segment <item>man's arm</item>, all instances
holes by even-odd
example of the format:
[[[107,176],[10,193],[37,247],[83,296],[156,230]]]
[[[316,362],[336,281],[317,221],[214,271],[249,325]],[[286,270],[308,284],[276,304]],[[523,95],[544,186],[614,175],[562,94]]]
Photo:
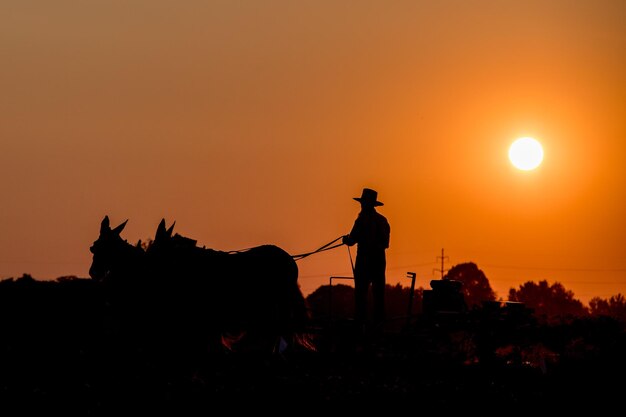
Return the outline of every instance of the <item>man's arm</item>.
[[[360,227],[360,217],[356,219],[354,224],[349,234],[345,235],[342,239],[342,243],[343,243],[349,246],[353,246],[354,244],[358,243],[359,237],[361,233],[360,231],[362,227],[361,225]]]

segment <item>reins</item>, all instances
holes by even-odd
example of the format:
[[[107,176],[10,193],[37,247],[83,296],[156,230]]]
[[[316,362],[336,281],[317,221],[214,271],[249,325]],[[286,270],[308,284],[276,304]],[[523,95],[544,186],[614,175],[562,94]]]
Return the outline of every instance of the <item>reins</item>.
[[[343,235],[313,251],[306,253],[294,255],[292,255],[292,258],[297,261],[309,256],[313,254],[329,250],[342,246],[345,243],[341,243],[335,244],[335,243],[343,238]]]
[[[343,242],[336,244],[335,243],[344,237],[343,235],[339,237],[328,243],[313,251],[305,253],[295,255],[291,255],[294,260],[297,261],[304,258],[317,253],[333,249],[344,245]],[[225,253],[232,254],[239,253],[249,251],[252,247],[250,248],[235,250],[228,251]],[[352,258],[350,252],[350,259],[352,264]],[[349,246],[348,250],[349,252]]]

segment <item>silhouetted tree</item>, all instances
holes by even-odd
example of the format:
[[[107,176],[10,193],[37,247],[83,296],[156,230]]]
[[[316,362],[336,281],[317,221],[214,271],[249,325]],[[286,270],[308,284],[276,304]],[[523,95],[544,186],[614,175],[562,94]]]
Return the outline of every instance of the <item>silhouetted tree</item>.
[[[410,298],[410,293],[411,289],[400,284],[393,286],[387,284],[385,294],[386,302],[386,317],[392,319],[405,317],[408,313],[408,305]],[[423,289],[418,287],[414,291],[410,314],[413,315],[417,314],[422,311]]]
[[[496,295],[483,271],[478,268],[476,264],[472,262],[458,264],[452,267],[444,277],[444,279],[448,279],[460,281],[463,285],[462,290],[466,303],[469,308],[476,306],[480,306],[483,301],[495,301]]]
[[[319,287],[313,292],[307,296],[306,300],[311,314],[314,319],[327,319],[332,317],[334,319],[346,319],[354,317],[354,287],[343,284],[336,284],[334,285],[323,285]]]
[[[529,281],[521,285],[517,290],[512,287],[509,291],[509,300],[522,302],[534,310],[537,317],[551,321],[571,317],[582,317],[587,315],[587,311],[582,302],[575,298],[573,292],[565,289],[561,283],[555,282],[550,286],[545,279],[536,283]]]
[[[589,303],[589,308],[591,316],[607,316],[615,318],[621,321],[626,321],[626,298],[620,293],[615,296],[611,296],[608,300],[597,297],[592,298]]]

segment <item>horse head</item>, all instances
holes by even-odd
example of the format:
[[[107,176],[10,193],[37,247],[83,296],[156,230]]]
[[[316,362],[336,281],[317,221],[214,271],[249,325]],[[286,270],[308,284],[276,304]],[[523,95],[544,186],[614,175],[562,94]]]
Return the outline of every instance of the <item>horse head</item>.
[[[155,242],[157,246],[162,245],[166,245],[170,247],[183,248],[196,247],[197,240],[192,239],[181,235],[177,233],[173,235],[173,230],[176,223],[175,221],[169,228],[166,228],[165,223],[165,219],[162,219],[157,229],[155,237]]]
[[[169,257],[168,261],[172,261],[172,257],[177,257],[185,254],[189,255],[193,250],[198,249],[196,245],[197,241],[193,239],[185,237],[177,233],[173,235],[173,231],[176,221],[167,229],[165,219],[162,219],[157,228],[154,239],[148,248],[147,253],[154,259],[164,261],[158,258],[164,256]]]
[[[93,258],[89,273],[92,279],[100,281],[104,280],[112,274],[130,270],[135,268],[143,251],[140,246],[134,246],[130,244],[120,236],[128,221],[128,219],[115,228],[111,228],[108,216],[105,216],[101,223],[99,236],[90,248]]]

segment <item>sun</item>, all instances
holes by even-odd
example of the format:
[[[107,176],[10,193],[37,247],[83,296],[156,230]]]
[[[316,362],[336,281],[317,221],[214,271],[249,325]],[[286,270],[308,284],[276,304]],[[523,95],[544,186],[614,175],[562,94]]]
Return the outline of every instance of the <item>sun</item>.
[[[529,137],[523,137],[514,141],[510,147],[508,153],[511,163],[518,169],[526,171],[535,169],[541,164],[544,155],[542,146],[536,139]]]

